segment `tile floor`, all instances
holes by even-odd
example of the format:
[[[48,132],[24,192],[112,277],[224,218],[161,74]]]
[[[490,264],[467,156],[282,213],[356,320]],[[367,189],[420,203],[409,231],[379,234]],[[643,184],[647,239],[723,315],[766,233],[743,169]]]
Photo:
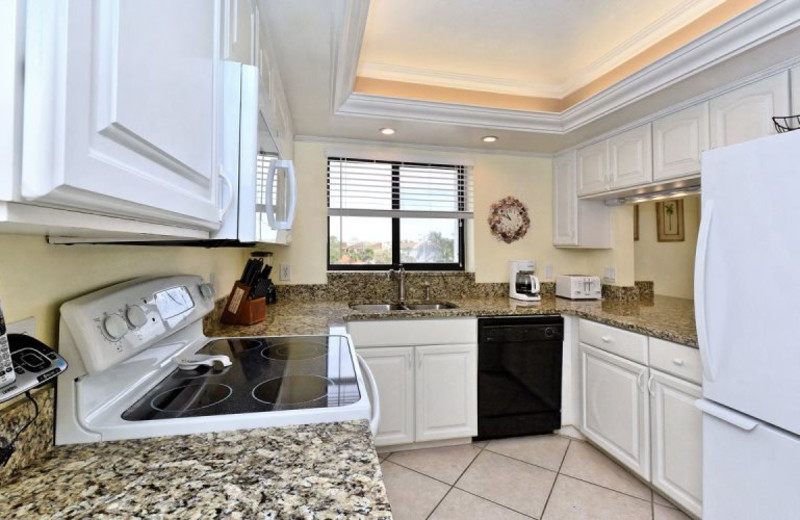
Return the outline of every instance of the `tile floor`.
[[[455,446],[379,454],[390,504],[396,520],[439,520],[454,519],[521,520],[530,518],[548,520],[640,520],[685,520],[689,518],[606,456],[586,442],[555,435],[549,435],[498,440]]]

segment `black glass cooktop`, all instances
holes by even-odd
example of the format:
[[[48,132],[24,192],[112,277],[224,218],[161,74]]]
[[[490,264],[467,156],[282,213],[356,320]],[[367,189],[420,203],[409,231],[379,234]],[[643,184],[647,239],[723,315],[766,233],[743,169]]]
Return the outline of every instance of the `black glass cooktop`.
[[[354,365],[346,338],[341,336],[294,336],[296,337],[235,338],[214,340],[198,350],[197,354],[228,356],[233,364],[228,367],[199,367],[188,370],[178,368],[121,415],[123,419],[133,421],[221,415],[293,409],[338,407],[356,403],[360,398]]]

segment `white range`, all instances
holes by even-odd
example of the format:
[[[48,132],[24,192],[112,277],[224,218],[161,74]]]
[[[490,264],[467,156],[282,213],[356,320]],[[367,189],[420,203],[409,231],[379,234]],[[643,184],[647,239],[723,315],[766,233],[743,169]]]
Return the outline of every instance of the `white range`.
[[[197,276],[181,275],[128,281],[84,296],[61,305],[59,352],[69,362],[69,369],[58,381],[56,411],[56,444],[65,444],[325,422],[368,419],[374,434],[379,418],[377,387],[367,366],[356,354],[348,335],[209,338],[203,335],[202,318],[213,309],[213,288]]]

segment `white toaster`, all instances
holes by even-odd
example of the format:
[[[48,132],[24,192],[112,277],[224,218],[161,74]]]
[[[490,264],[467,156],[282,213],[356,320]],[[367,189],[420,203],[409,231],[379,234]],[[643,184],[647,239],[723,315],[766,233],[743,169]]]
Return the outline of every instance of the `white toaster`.
[[[602,286],[599,276],[579,275],[559,275],[556,279],[556,295],[560,297],[576,300],[601,299],[602,293]]]

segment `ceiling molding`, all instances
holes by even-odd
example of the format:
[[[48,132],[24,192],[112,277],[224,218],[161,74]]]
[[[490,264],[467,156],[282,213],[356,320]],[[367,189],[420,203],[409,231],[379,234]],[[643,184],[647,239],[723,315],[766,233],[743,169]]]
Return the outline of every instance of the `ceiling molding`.
[[[333,95],[331,100],[333,112],[337,110],[353,92],[358,66],[359,59],[366,26],[370,0],[339,0],[334,10],[334,20],[331,37],[331,61],[333,68],[331,78]]]
[[[560,98],[564,97],[562,87],[556,86],[537,85],[532,83],[516,80],[478,75],[464,74],[414,67],[375,62],[362,62],[358,69],[358,76],[377,79],[476,91],[531,97]]]
[[[574,76],[557,88],[561,99],[590,83],[654,45],[722,3],[725,0],[684,0],[681,4],[605,54],[585,67]]]
[[[353,63],[335,67],[335,84],[350,84],[351,93],[334,107],[334,115],[341,115],[456,124],[464,126],[557,134],[564,134],[583,126],[708,68],[800,26],[800,3],[795,0],[765,0],[764,2],[741,14],[676,51],[660,59],[612,86],[560,113],[550,113],[461,105],[420,100],[393,98],[352,92],[357,67]],[[343,80],[337,76],[345,70],[352,71],[353,77]],[[358,59],[352,52],[340,56],[344,59]]]
[[[418,143],[364,139],[306,135],[294,135],[294,142],[302,142],[325,143],[385,149],[400,149],[417,150],[431,152],[470,154],[515,156],[550,159],[555,155],[551,153],[529,152],[514,150],[488,149],[473,147],[461,147],[438,145],[423,145]]]

